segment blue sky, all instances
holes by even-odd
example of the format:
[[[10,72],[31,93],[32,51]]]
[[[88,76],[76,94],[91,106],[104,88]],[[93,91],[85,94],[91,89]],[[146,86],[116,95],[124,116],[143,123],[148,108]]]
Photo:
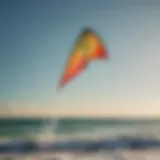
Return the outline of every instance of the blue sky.
[[[153,0],[138,0],[131,1],[123,0],[66,0],[14,0],[2,0],[0,6],[0,16],[1,20],[0,33],[0,51],[0,102],[3,109],[6,108],[2,105],[9,103],[12,107],[12,103],[19,105],[22,110],[29,104],[33,104],[35,110],[42,110],[42,108],[52,108],[53,113],[62,114],[99,114],[109,115],[115,113],[119,114],[135,112],[135,114],[145,113],[149,114],[153,110],[160,115],[160,75],[159,71],[160,65],[160,23],[159,19],[160,15],[160,2]],[[74,43],[74,40],[84,26],[90,26],[99,33],[108,47],[110,60],[108,62],[98,61],[93,62],[84,73],[73,81],[61,92],[56,93],[56,87],[69,53]]]

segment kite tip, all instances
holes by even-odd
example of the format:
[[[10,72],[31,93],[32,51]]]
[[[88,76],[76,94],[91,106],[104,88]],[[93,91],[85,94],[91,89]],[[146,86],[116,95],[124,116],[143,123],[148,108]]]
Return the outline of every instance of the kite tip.
[[[58,85],[56,89],[57,90],[59,90],[63,87],[60,85]]]
[[[82,28],[82,32],[85,34],[95,32],[92,28],[88,26],[85,26]]]
[[[64,85],[60,83],[57,87],[56,90],[56,91],[60,91],[64,86]]]

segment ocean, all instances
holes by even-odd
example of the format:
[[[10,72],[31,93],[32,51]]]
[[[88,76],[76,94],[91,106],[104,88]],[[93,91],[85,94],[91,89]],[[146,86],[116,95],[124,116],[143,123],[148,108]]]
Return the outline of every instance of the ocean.
[[[157,130],[160,129],[160,119],[134,119],[102,118],[58,118],[60,119],[54,118],[0,118],[0,139],[26,138],[32,135],[36,135],[41,133],[46,135],[48,132],[48,136],[49,134],[60,135],[65,135],[91,133],[107,133],[111,132],[116,133],[126,133],[139,133],[151,128],[151,127]]]
[[[0,118],[0,142],[9,141],[24,140],[41,141],[41,140],[45,141],[49,140],[50,141],[55,141],[61,139],[69,139],[67,138],[74,139],[95,139],[104,137],[108,139],[119,137],[129,136],[138,137],[138,136],[145,137],[149,137],[147,138],[153,137],[160,140],[160,119],[132,119],[110,118],[80,118],[58,118],[58,122],[56,118]],[[27,159],[33,159],[40,155],[27,155]],[[49,156],[51,157],[56,155],[43,154],[44,158],[42,159],[46,159],[45,157]],[[0,155],[0,159],[3,159],[8,156],[13,157],[13,155],[6,155],[1,158]],[[26,159],[21,157],[22,158],[14,158],[17,159]],[[82,160],[85,158],[82,155]],[[101,159],[103,159],[101,155]],[[62,159],[64,158],[60,158],[60,160]],[[60,154],[63,155],[65,154]],[[100,155],[102,154],[97,154]],[[18,155],[21,156],[23,155]]]

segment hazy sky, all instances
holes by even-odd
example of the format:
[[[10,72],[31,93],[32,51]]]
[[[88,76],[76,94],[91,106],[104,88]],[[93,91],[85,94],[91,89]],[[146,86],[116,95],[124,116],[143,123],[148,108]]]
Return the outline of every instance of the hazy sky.
[[[31,0],[0,0],[0,17],[1,21],[0,30],[0,105],[3,112],[27,113],[27,109],[36,114],[47,112],[51,114],[64,114],[107,115],[124,115],[136,114],[140,115],[155,114],[160,115],[160,1],[152,0],[134,0],[132,1],[124,0]],[[101,61],[93,62],[84,73],[68,85],[65,89],[60,92],[56,93],[56,87],[68,55],[74,43],[74,40],[84,26],[90,26],[99,33],[104,40],[109,49],[109,54],[110,60],[106,62]]]

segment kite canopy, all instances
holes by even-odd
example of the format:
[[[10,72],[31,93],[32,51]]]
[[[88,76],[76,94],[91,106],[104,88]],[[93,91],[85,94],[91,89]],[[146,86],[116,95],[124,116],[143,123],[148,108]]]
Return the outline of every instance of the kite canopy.
[[[102,41],[102,40],[98,34],[90,28],[84,28],[81,32],[77,39],[70,55],[68,59],[67,63],[65,67],[64,72],[61,78],[58,88],[62,88],[63,87],[70,81],[78,75],[83,71],[85,70],[85,69],[91,61],[100,59],[103,60],[108,59],[108,52],[105,47]]]

